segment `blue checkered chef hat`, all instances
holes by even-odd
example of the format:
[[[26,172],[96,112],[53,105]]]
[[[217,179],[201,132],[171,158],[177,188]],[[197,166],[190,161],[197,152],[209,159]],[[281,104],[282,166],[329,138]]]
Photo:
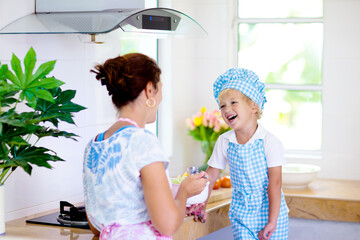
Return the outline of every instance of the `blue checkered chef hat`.
[[[258,104],[259,108],[263,111],[265,102],[267,101],[265,95],[265,84],[260,81],[258,76],[252,71],[247,69],[239,68],[231,68],[217,78],[213,86],[213,90],[215,99],[219,103],[218,97],[220,92],[226,89],[233,89],[238,90]]]

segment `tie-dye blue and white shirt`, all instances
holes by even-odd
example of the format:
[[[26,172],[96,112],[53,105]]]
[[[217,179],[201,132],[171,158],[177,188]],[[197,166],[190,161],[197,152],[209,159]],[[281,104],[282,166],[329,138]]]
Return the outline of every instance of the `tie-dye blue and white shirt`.
[[[147,130],[131,126],[127,126],[114,133],[110,138],[103,140],[95,140],[95,138],[90,141],[85,150],[83,170],[83,176],[84,194],[86,210],[90,221],[99,231],[105,226],[115,223],[122,225],[134,224],[149,221],[150,219],[145,203],[140,176],[140,171],[143,167],[155,162],[164,162],[167,177],[169,178],[168,169],[169,165],[169,161],[156,136]]]

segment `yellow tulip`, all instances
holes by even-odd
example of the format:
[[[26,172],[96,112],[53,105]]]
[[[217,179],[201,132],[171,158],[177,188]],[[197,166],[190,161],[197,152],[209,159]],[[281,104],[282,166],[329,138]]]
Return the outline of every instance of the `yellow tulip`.
[[[201,117],[195,117],[194,121],[194,125],[197,127],[201,125],[203,120],[203,119],[202,115]]]
[[[206,108],[204,107],[201,108],[201,113],[204,114],[206,112]]]

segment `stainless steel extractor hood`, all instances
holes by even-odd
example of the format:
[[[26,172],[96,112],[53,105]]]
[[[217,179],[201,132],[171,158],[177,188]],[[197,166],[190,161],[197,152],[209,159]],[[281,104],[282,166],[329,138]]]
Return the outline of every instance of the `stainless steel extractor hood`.
[[[176,10],[167,8],[150,8],[146,9],[142,8],[144,0],[134,0],[130,1],[118,0],[64,0],[60,1],[56,0],[36,0],[36,12],[32,14],[25,16],[9,24],[0,30],[0,34],[101,34],[108,33],[114,30],[119,30],[123,32],[151,33],[182,36],[194,35],[195,36],[206,36],[207,34],[200,24],[185,14]],[[126,6],[128,1],[133,5]]]

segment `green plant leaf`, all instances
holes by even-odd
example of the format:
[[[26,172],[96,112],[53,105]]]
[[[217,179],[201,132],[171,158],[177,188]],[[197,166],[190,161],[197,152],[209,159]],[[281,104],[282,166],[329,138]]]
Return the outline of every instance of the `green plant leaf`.
[[[6,83],[3,85],[2,86],[0,82],[0,99],[1,105],[0,107],[6,106],[10,106],[11,104],[16,102],[17,100],[14,98],[12,97],[19,91],[14,91],[13,89],[13,85],[11,84]]]
[[[72,114],[65,114],[63,115],[58,117],[59,120],[72,124],[75,124],[74,120],[73,122],[73,118]]]
[[[72,139],[76,141],[78,141],[74,138],[78,136],[77,135],[73,133],[70,133],[65,131],[61,131],[57,129],[53,129],[44,127],[43,128],[35,132],[34,134],[39,138],[50,136],[55,137],[63,137]]]
[[[27,82],[31,80],[33,71],[36,63],[36,55],[34,49],[31,47],[26,55],[24,59],[25,73],[25,78]]]
[[[1,105],[0,107],[8,107],[10,106],[17,101],[15,98],[11,98],[1,99],[0,97]]]
[[[45,100],[51,102],[55,102],[55,100],[54,100],[52,95],[49,91],[41,89],[36,89],[34,94],[37,98]]]
[[[22,84],[18,78],[9,70],[5,73],[7,79],[11,81],[15,86],[16,84],[16,88],[14,89],[18,90],[21,90],[22,88]]]
[[[29,89],[30,87],[33,88],[40,87],[45,89],[49,89],[56,88],[64,84],[65,83],[53,77],[49,78],[43,78],[37,81],[33,81],[28,85]]]
[[[58,125],[59,120],[62,121],[67,122],[71,124],[75,124],[72,113],[74,112],[78,112],[86,108],[80,105],[70,102],[75,95],[76,91],[74,90],[70,90],[62,91],[60,88],[48,90],[52,93],[56,103],[52,103],[47,101],[39,100],[36,107],[36,110],[40,111],[42,116],[46,118],[46,121],[50,122],[56,126]],[[53,118],[50,117],[53,116]]]
[[[6,167],[3,167],[1,163],[0,165],[0,169],[4,169],[1,171],[0,172],[1,172],[0,177],[0,184],[3,184],[3,181],[2,181],[5,177],[7,173],[11,170],[11,167],[10,166]]]
[[[20,137],[18,136],[14,136],[16,137],[11,138],[11,140],[9,140],[8,139],[7,144],[12,145],[19,145],[17,146],[25,145],[29,145],[29,143]]]
[[[22,121],[18,119],[13,119],[9,117],[6,115],[0,115],[0,123],[4,123],[8,124],[12,126],[24,126],[25,123]]]
[[[36,165],[42,167],[50,168],[51,170],[52,166],[47,162],[50,161],[64,161],[64,160],[57,156],[53,154],[50,154],[51,150],[48,149],[43,147],[27,146],[23,146],[18,149],[14,155],[14,160],[19,163],[26,162],[28,162]],[[19,165],[22,167],[21,163]]]
[[[33,81],[46,77],[46,75],[50,73],[54,68],[56,62],[54,59],[53,61],[49,61],[42,64],[40,66],[32,77],[32,81]]]
[[[16,55],[14,54],[12,55],[11,64],[12,68],[16,75],[16,76],[20,83],[24,84],[25,79],[24,78],[24,74],[22,70],[20,61]]]
[[[64,103],[69,102],[75,97],[76,91],[77,90],[66,90],[64,91],[60,91],[62,92],[58,93],[57,102],[60,103]]]
[[[9,150],[4,141],[1,141],[0,144],[0,158],[1,160],[5,160],[8,158],[8,154],[7,156]]]
[[[1,62],[0,65],[0,80],[5,80],[7,79],[6,74],[8,70],[8,66],[5,64],[6,65],[1,65]]]
[[[23,139],[25,137],[34,133],[43,127],[37,125],[27,124],[23,124],[25,125],[20,127],[18,126],[12,126],[8,124],[3,123],[2,126],[3,124],[2,130],[3,128],[1,139],[2,137],[2,142],[4,142],[9,145],[29,145],[29,143]]]
[[[19,166],[23,168],[28,174],[31,174],[31,171],[32,167],[27,163],[23,161],[18,161],[10,159],[11,160],[6,160],[4,163],[0,164],[0,170],[1,168],[5,169],[9,169],[9,168],[13,170],[17,168]]]

